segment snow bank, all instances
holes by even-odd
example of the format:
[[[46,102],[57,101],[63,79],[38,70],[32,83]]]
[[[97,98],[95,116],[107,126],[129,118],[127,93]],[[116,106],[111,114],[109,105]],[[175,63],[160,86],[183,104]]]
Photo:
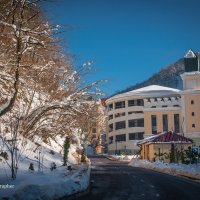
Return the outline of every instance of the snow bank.
[[[87,165],[82,165],[75,171],[77,172],[67,172],[65,167],[61,167],[63,168],[59,170],[59,173],[56,173],[47,177],[47,175],[45,181],[43,179],[44,175],[38,175],[37,180],[42,180],[41,182],[36,181],[34,184],[30,184],[20,189],[15,192],[12,198],[14,200],[36,200],[34,199],[51,200],[58,199],[62,197],[66,196],[79,192],[83,191],[87,189],[89,184],[90,171],[90,167]]]
[[[38,139],[36,143],[26,139],[26,144],[25,148],[22,152],[18,165],[18,169],[17,178],[14,180],[11,179],[11,172],[8,166],[5,161],[0,161],[0,199],[6,196],[10,200],[33,200],[37,199],[48,200],[59,198],[79,192],[80,192],[88,188],[90,176],[90,163],[86,164],[80,164],[80,157],[77,153],[77,148],[80,148],[79,144],[71,144],[70,146],[68,158],[68,165],[72,165],[72,170],[67,170],[67,167],[63,165],[62,147],[64,140],[63,138],[56,138],[56,141],[52,140],[47,144]],[[2,150],[7,151],[9,156],[8,162],[10,163],[10,156],[8,152],[5,145],[4,146],[1,139],[0,144]],[[54,162],[57,168],[52,171],[50,170],[51,164]],[[38,155],[39,157],[39,148],[40,150],[41,164],[40,169],[38,168],[39,164]],[[34,171],[29,170],[30,163],[33,163]]]
[[[135,167],[140,167],[148,169],[150,169],[165,173],[172,175],[177,175],[189,177],[196,179],[200,179],[200,163],[196,164],[191,164],[185,165],[187,164],[169,163],[164,163],[160,161],[157,161],[152,163],[146,160],[142,160],[134,158],[133,158],[130,163],[129,165]]]
[[[130,161],[134,158],[137,158],[139,156],[137,155],[108,155],[110,156],[106,156],[111,160],[115,160],[124,161]]]

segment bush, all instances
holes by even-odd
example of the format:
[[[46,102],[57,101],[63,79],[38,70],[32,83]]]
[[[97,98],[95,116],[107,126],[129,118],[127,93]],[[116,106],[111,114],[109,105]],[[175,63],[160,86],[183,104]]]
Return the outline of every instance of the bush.
[[[52,150],[51,149],[49,153],[53,155],[55,155],[55,152]]]
[[[68,157],[69,150],[70,146],[70,138],[68,137],[66,137],[64,143],[64,147],[63,145],[64,149],[63,162],[64,167],[65,166],[67,165]]]
[[[34,171],[34,167],[33,163],[30,163],[29,167],[29,171],[33,172]]]
[[[8,160],[8,156],[7,152],[1,151],[0,153],[0,157],[5,158],[3,159]],[[1,162],[1,158],[0,160]]]
[[[52,171],[56,169],[56,167],[57,167],[55,162],[52,162],[51,165],[50,170]]]
[[[188,163],[188,162],[192,164],[197,163],[198,157],[198,153],[193,151],[191,147],[187,147],[189,148],[186,150],[185,149],[186,161],[184,162]]]
[[[87,163],[86,162],[86,157],[83,153],[81,156],[81,162]]]

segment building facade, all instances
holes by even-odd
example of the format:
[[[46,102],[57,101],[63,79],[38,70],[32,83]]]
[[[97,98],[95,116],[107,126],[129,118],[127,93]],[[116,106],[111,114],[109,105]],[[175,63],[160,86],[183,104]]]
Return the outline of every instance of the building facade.
[[[200,146],[200,62],[198,56],[191,50],[189,50],[189,51],[184,58],[185,64],[185,71],[186,72],[181,75],[183,82],[183,91],[181,91],[182,101],[182,108],[183,122],[184,120],[183,127],[183,132],[185,136],[190,138],[193,139],[195,147],[196,146]]]
[[[134,154],[138,152],[139,148],[137,145],[138,141],[149,136],[157,134],[166,131],[172,131],[186,136],[194,140],[194,145],[200,145],[200,83],[199,60],[198,58],[191,49],[184,58],[185,62],[185,72],[181,76],[183,80],[183,85],[184,87],[182,91],[176,89],[154,85],[149,86],[114,96],[106,100],[107,108],[107,130],[108,152],[111,154],[116,153],[114,154],[129,153]]]

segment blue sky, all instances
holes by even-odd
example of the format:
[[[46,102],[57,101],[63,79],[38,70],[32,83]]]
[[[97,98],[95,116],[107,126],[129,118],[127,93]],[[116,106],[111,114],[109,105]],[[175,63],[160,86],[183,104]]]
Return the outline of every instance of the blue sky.
[[[96,72],[89,76],[91,81],[101,79],[108,79],[108,83],[103,85],[103,89],[108,96],[115,92],[126,88],[137,83],[141,82],[160,70],[162,68],[176,61],[185,55],[187,51],[191,48],[195,51],[200,51],[200,0],[58,0],[49,4],[47,8],[49,18],[56,24],[66,27],[70,27],[69,30],[62,33],[62,37],[66,38],[67,51],[75,56],[75,65],[77,66],[86,61],[93,60]]]

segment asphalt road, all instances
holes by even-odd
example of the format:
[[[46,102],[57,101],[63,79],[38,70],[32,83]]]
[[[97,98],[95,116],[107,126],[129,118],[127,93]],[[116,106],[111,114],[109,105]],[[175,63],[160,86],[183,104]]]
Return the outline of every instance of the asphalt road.
[[[176,177],[149,170],[127,166],[129,164],[116,161],[111,161],[105,158],[100,156],[91,158],[92,164],[92,169],[91,178],[92,184],[90,193],[88,195],[77,198],[79,200],[200,200],[200,183],[184,178]]]

